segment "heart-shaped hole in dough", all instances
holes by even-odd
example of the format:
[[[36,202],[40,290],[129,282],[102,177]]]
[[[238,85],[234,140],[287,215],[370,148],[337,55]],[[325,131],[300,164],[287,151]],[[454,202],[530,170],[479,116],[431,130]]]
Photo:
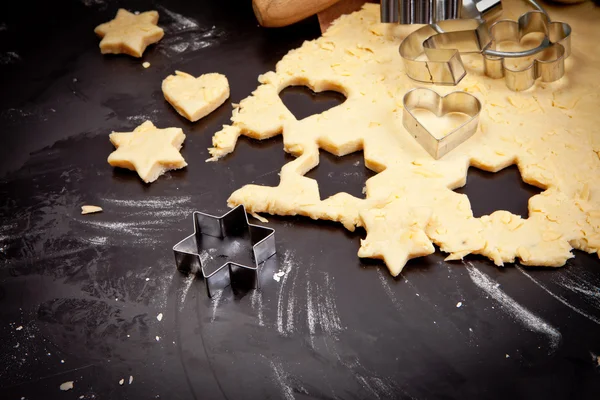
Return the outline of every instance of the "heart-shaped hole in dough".
[[[279,93],[279,95],[283,103],[298,120],[304,119],[312,115],[319,114],[339,105],[343,104],[346,98],[343,94],[337,91],[331,90],[316,92],[305,86],[288,86]]]

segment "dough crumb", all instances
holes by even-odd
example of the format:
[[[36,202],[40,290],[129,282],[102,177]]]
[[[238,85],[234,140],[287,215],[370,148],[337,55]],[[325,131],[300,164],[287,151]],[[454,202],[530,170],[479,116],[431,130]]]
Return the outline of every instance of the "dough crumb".
[[[278,282],[279,282],[284,275],[285,275],[285,271],[281,271],[281,270],[273,274],[273,279]]]
[[[192,122],[197,121],[214,111],[226,101],[230,94],[229,84],[227,79],[224,75],[217,73],[210,73],[202,75],[197,78],[184,72],[179,71],[175,71],[175,75],[171,75],[164,79],[162,85],[162,90],[165,98],[176,110],[181,115]]]
[[[62,391],[66,391],[70,390],[74,388],[74,381],[66,381],[60,385],[60,390]]]
[[[124,383],[124,379],[120,379],[119,381],[119,385],[123,385]]]
[[[102,208],[98,206],[89,205],[85,205],[81,207],[81,214],[86,215],[84,214],[98,213],[103,211],[103,209]]]
[[[133,376],[130,375],[129,380],[129,384],[131,385],[133,381]]]
[[[253,212],[249,214],[251,215],[258,220],[263,223],[267,223],[269,222],[268,219],[256,213]]]
[[[163,317],[163,313],[159,313],[156,318],[158,318],[156,319],[160,322],[161,321]]]
[[[458,308],[462,307],[462,302],[458,302],[456,305],[457,309]]]
[[[146,121],[131,132],[112,132],[109,137],[116,150],[109,155],[108,162],[111,166],[124,168],[136,171],[142,180],[147,183],[154,182],[161,175],[170,170],[180,169],[188,165],[179,152],[186,137],[181,128],[172,128],[158,129],[151,121]]]
[[[163,29],[157,26],[159,15],[157,11],[148,11],[137,15],[124,9],[119,9],[114,19],[106,23],[97,26],[94,31],[102,39],[99,46],[102,54],[126,54],[135,57],[141,57],[148,45],[158,42],[164,35]]]
[[[143,62],[142,65],[143,67],[147,69],[148,68],[151,66],[151,63],[147,62]]]

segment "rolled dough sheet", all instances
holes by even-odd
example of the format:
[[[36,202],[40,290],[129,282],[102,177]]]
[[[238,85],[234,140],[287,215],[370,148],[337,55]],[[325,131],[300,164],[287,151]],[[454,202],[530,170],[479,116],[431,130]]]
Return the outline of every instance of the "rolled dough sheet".
[[[551,83],[536,82],[533,88],[524,92],[510,92],[502,79],[496,80],[484,76],[481,56],[464,56],[468,76],[456,87],[434,86],[441,96],[455,90],[464,90],[477,96],[483,104],[478,133],[440,160],[433,160],[402,126],[402,97],[409,90],[420,85],[406,76],[398,50],[399,43],[416,27],[379,24],[379,5],[367,4],[361,11],[339,18],[319,39],[305,42],[300,48],[290,51],[276,66],[276,70],[259,76],[260,86],[234,110],[231,123],[215,134],[210,152],[214,161],[232,151],[239,135],[261,140],[283,134],[284,150],[297,158],[282,167],[278,187],[246,185],[229,196],[229,206],[244,204],[248,211],[284,215],[299,215],[340,222],[350,231],[363,226],[368,233],[358,252],[359,257],[383,259],[394,277],[399,274],[408,259],[430,254],[435,243],[453,261],[471,254],[482,254],[499,266],[519,259],[525,265],[559,267],[572,257],[572,248],[594,253],[600,248],[600,131],[599,94],[600,52],[595,51],[600,33],[600,9],[588,1],[580,5],[562,8],[547,6],[552,18],[570,23],[574,31],[572,56],[566,60],[566,74],[561,80]],[[513,164],[517,165],[524,181],[545,190],[529,200],[529,215],[527,219],[501,210],[480,218],[473,217],[468,197],[452,191],[466,184],[467,169],[471,166],[495,172]],[[366,166],[378,174],[366,181],[366,199],[361,199],[342,192],[322,200],[316,181],[303,175],[318,164],[321,149],[339,156],[363,150]],[[345,103],[319,114],[297,121],[277,95],[283,88],[304,84],[315,91],[336,90],[348,97]],[[515,2],[504,2],[507,14]]]

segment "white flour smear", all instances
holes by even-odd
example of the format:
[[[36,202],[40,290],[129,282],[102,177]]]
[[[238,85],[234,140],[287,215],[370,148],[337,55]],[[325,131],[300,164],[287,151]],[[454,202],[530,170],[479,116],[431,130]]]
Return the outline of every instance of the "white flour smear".
[[[6,65],[10,64],[15,63],[21,60],[21,58],[17,53],[10,51],[8,52],[0,53],[0,65]]]
[[[538,332],[547,336],[550,342],[550,353],[556,350],[561,340],[561,335],[559,331],[534,314],[526,308],[518,303],[500,289],[496,282],[491,279],[486,275],[473,266],[472,262],[463,262],[472,281],[477,286],[501,305],[503,309],[507,312],[516,320],[520,322],[532,331]]]
[[[136,123],[141,124],[147,121],[152,121],[152,117],[149,115],[132,115],[134,116],[130,116],[126,117],[127,120]]]
[[[168,209],[176,206],[180,206],[188,204],[191,202],[191,196],[178,196],[174,197],[162,196],[150,199],[136,200],[129,200],[117,199],[103,198],[102,202],[115,205],[122,207],[139,208]]]
[[[387,281],[387,276],[383,273],[382,268],[377,268],[377,273],[381,284],[386,294],[396,309],[397,310],[401,312],[402,308],[391,287]]]
[[[535,279],[522,268],[518,266],[516,266],[517,269],[539,287],[564,305],[568,307],[579,314],[592,321],[600,325],[600,319],[587,313],[580,309],[572,305],[563,297],[550,291],[549,289],[540,282]]]
[[[101,6],[106,4],[105,0],[81,0],[81,1],[84,5],[88,7],[97,6]]]
[[[188,31],[195,30],[199,28],[198,22],[194,19],[184,16],[180,14],[167,9],[161,6],[156,7],[163,13],[164,17],[166,15],[167,24],[163,25],[159,22],[159,26],[163,27],[165,31],[170,33],[175,32]]]
[[[185,278],[183,282],[183,286],[181,292],[179,308],[179,311],[182,311],[184,307],[185,301],[190,288],[194,282],[195,276],[194,274],[191,274]]]
[[[335,292],[332,280],[327,272],[321,272],[324,284],[317,279],[311,277],[307,270],[306,275],[306,293],[307,301],[306,305],[307,321],[312,344],[312,337],[316,332],[318,327],[324,333],[331,335],[339,332],[342,328],[335,300],[333,296]]]
[[[580,276],[566,269],[561,270],[562,274],[556,274],[559,277],[558,282],[561,286],[573,292],[583,296],[584,299],[590,304],[596,308],[600,309],[600,288],[596,282],[594,282],[594,277],[584,275]]]
[[[281,389],[282,393],[286,400],[291,400],[295,399],[293,388],[292,388],[287,381],[287,375],[283,369],[281,364],[270,361],[271,366],[273,370],[274,377],[276,382]]]
[[[212,306],[212,311],[211,322],[214,322],[216,318],[217,312],[219,305],[221,302],[223,294],[223,290],[219,290],[214,293],[214,295],[211,300]]]
[[[285,305],[285,296],[287,293],[288,299],[288,304],[295,302],[293,291],[289,289],[287,283],[290,278],[290,273],[295,266],[294,263],[294,257],[290,251],[286,251],[282,262],[283,266],[282,270],[286,273],[281,280],[281,284],[278,291],[277,312],[277,329],[280,334],[287,334],[289,329],[293,329],[293,314],[292,317],[292,322],[288,321],[287,325],[284,325],[284,310],[288,311],[287,315],[289,318],[289,311],[293,311],[293,306]]]
[[[136,236],[142,236],[150,232],[165,229],[164,225],[164,221],[157,220],[153,220],[133,222],[125,222],[103,221],[91,219],[81,219],[76,221],[82,224],[93,227],[108,230],[118,234],[124,234]]]
[[[254,289],[251,296],[251,304],[253,309],[257,311],[257,315],[259,326],[265,326],[264,320],[263,301],[262,293],[259,289]]]
[[[364,376],[357,374],[356,378],[363,388],[369,392],[377,399],[386,398],[384,399],[393,398],[396,396],[395,390],[386,384],[381,378],[375,377]]]

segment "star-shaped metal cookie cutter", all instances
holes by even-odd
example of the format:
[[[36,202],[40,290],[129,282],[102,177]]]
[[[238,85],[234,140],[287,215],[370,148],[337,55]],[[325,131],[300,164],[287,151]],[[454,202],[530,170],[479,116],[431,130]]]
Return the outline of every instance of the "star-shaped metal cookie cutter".
[[[274,229],[251,224],[248,221],[244,205],[239,205],[220,217],[196,211],[193,215],[194,233],[176,244],[173,248],[177,267],[181,272],[201,275],[205,282],[208,296],[212,297],[209,280],[224,269],[228,268],[230,282],[233,283],[234,269],[238,268],[253,271],[254,275],[254,287],[259,288],[258,267],[276,253]],[[223,258],[223,264],[218,260]]]

